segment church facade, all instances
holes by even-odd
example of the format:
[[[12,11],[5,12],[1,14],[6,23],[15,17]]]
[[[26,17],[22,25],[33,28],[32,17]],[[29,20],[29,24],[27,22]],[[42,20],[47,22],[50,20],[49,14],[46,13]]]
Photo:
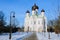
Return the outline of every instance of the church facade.
[[[43,31],[47,32],[47,18],[46,18],[44,9],[42,9],[40,14],[38,14],[38,10],[39,8],[35,3],[32,7],[32,14],[31,16],[29,10],[26,11],[26,14],[24,22],[24,31],[27,32],[27,31],[32,32],[45,32]]]

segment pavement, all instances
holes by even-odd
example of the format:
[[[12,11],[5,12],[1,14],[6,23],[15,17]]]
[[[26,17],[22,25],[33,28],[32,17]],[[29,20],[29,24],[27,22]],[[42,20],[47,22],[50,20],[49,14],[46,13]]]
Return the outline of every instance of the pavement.
[[[31,33],[33,34],[28,37],[23,39],[24,40],[38,40],[36,34],[37,33]]]

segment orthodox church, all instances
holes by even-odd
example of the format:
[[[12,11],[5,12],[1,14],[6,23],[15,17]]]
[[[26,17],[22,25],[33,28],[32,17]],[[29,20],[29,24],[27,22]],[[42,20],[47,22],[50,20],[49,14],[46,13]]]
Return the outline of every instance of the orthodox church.
[[[29,10],[26,11],[26,14],[24,22],[24,31],[27,32],[27,31],[32,32],[45,32],[43,31],[47,32],[47,19],[45,15],[45,11],[46,10],[42,9],[40,14],[38,14],[38,10],[39,8],[35,3],[32,7],[32,14],[31,16]]]

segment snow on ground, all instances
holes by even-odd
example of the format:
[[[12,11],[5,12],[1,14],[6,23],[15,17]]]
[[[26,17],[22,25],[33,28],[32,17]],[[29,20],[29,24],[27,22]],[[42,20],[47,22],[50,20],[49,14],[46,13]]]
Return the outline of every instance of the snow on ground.
[[[44,33],[46,34],[42,33],[36,33],[38,40],[56,40],[60,40],[60,33],[58,37],[58,35],[54,33],[50,33],[50,39],[49,38],[49,33]]]
[[[12,39],[10,40],[18,40],[23,39],[26,35],[26,38],[28,34],[28,36],[32,34],[31,32],[26,33],[28,32],[15,32],[17,33],[12,33]],[[0,40],[9,40],[9,33],[5,33],[1,35],[0,36]]]
[[[0,36],[0,40],[8,40],[9,36],[7,32],[5,35],[5,33],[1,35]]]
[[[17,35],[12,34],[12,40],[21,40],[26,37],[31,35],[33,33],[29,32],[28,33],[26,32],[22,32],[24,33],[21,32],[19,33],[14,33]],[[14,36],[13,37],[13,35],[14,35]]]
[[[38,40],[60,40],[60,33],[58,37],[58,35],[54,33],[50,33],[50,39],[48,39],[49,37],[49,33],[45,33],[45,36],[43,32],[39,32],[41,33],[36,33]],[[28,32],[15,32],[17,33],[12,33],[12,40],[21,40],[26,37],[30,36],[33,32],[32,33],[30,32],[26,33]],[[9,33],[2,33],[4,34],[0,35],[0,40],[9,40]]]

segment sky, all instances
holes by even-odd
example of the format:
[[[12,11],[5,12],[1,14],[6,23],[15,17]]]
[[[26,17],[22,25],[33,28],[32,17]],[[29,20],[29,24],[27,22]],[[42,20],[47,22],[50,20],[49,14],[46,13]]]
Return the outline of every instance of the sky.
[[[17,25],[18,23],[20,27],[21,26],[24,25],[24,21],[27,9],[28,10],[30,11],[30,14],[32,14],[32,7],[34,4],[35,2],[36,4],[39,8],[38,10],[38,14],[40,14],[42,9],[46,10],[45,11],[45,15],[47,18],[47,20],[52,20],[56,18],[58,14],[57,11],[58,13],[57,9],[58,10],[58,0],[0,0],[0,11],[3,11],[4,15],[5,13],[5,18],[8,25],[10,20],[10,15],[11,11],[14,11],[15,13],[15,17],[17,18],[15,18],[17,21]],[[59,1],[60,2],[60,0]],[[59,3],[59,4],[60,4],[60,3]]]

